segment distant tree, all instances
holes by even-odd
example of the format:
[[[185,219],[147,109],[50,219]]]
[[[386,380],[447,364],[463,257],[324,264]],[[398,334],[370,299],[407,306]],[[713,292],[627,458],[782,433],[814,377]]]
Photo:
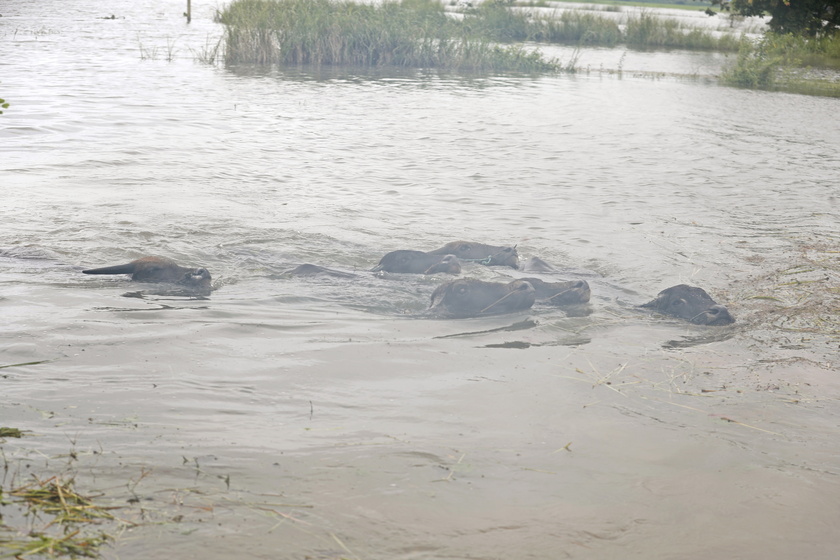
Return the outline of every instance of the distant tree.
[[[745,16],[772,16],[768,24],[773,31],[781,33],[789,33],[812,36],[819,34],[832,35],[840,26],[840,0],[730,0],[711,0],[712,6],[718,6],[723,10],[729,10],[733,13]]]

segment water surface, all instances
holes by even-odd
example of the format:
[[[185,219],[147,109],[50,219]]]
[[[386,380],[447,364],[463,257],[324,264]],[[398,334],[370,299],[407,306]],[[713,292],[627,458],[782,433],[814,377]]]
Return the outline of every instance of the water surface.
[[[220,35],[210,6],[197,6],[187,27],[181,1],[0,3],[0,95],[13,104],[0,119],[0,365],[42,362],[0,370],[0,423],[32,431],[33,437],[3,443],[12,479],[70,469],[81,490],[100,491],[140,525],[121,534],[105,556],[126,559],[167,555],[185,558],[520,558],[833,558],[838,498],[836,336],[790,328],[783,308],[754,297],[778,293],[776,274],[795,265],[809,246],[830,265],[837,239],[837,100],[721,88],[712,79],[725,57],[703,53],[591,50],[580,55],[591,71],[574,75],[465,77],[419,72],[218,67],[193,60]],[[439,277],[382,279],[366,273],[386,251],[407,248],[431,250],[457,238],[516,245],[522,257],[538,256],[593,286],[592,304],[579,314],[541,306],[515,315],[450,321],[422,318]],[[216,289],[207,300],[157,295],[121,277],[85,277],[81,269],[122,263],[152,253],[210,269]],[[639,312],[633,307],[678,282],[702,286],[740,319],[734,327],[709,329]],[[306,261],[360,273],[356,281],[290,279],[284,271]],[[518,273],[468,264],[463,275],[506,281]],[[622,75],[595,71],[622,63]],[[826,321],[837,313],[827,301]]]

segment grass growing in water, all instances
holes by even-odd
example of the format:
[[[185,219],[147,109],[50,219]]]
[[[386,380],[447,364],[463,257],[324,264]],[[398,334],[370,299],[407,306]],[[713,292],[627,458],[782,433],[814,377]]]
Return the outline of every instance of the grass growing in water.
[[[614,19],[582,10],[557,10],[552,13],[542,13],[528,10],[512,8],[510,0],[487,0],[467,13],[462,23],[472,30],[496,41],[531,41],[561,43],[592,44],[611,46],[622,43],[638,47],[674,47],[678,48],[737,51],[740,39],[730,34],[718,36],[703,29],[693,28],[668,17],[660,17],[644,10],[640,15],[629,17],[624,34]]]
[[[822,78],[820,70],[804,66],[819,61],[823,67],[840,64],[839,60],[830,55],[832,48],[840,47],[840,38],[820,38],[808,40],[800,37],[767,33],[758,43],[743,39],[738,54],[734,62],[724,69],[720,79],[725,85],[753,89],[774,90],[813,95],[840,97],[840,82],[836,78],[836,73],[826,73],[831,79]]]
[[[725,68],[721,76],[721,80],[724,84],[737,87],[756,89],[771,89],[775,83],[778,70],[781,61],[779,57],[771,56],[763,49],[755,46],[751,41],[744,39],[741,44],[737,57],[734,63]]]
[[[370,66],[433,67],[456,70],[461,69],[489,71],[545,71],[559,69],[555,61],[546,60],[538,53],[519,46],[501,46],[482,36],[476,34],[446,15],[441,4],[432,0],[405,0],[374,5],[346,1],[316,0],[237,0],[222,12],[219,19],[226,27],[225,62],[294,65],[315,64]]]
[[[389,66],[489,71],[533,71],[574,70],[573,65],[560,66],[556,60],[545,60],[539,53],[508,43],[525,41],[612,45],[622,42],[637,46],[660,46],[733,50],[737,49],[737,40],[731,37],[716,38],[708,31],[684,28],[676,21],[647,14],[631,18],[623,35],[614,19],[578,10],[542,13],[515,7],[511,0],[487,0],[476,7],[467,9],[461,19],[447,15],[441,3],[434,0],[388,0],[380,4],[362,4],[347,0],[236,0],[218,15],[225,28],[225,59],[227,63],[245,63],[295,65]]]
[[[593,44],[613,46],[622,40],[620,28],[614,20],[599,15],[578,10],[555,11],[549,14],[539,14],[524,10],[511,9],[508,2],[501,0],[490,0],[467,12],[461,24],[471,33],[482,36],[494,41],[528,41],[558,43]]]
[[[733,51],[738,50],[739,44],[739,39],[731,35],[724,35],[719,38],[704,30],[684,26],[677,20],[658,17],[648,12],[643,11],[639,15],[628,18],[624,38],[627,44],[635,46],[650,47],[674,47],[690,49],[699,49]]]

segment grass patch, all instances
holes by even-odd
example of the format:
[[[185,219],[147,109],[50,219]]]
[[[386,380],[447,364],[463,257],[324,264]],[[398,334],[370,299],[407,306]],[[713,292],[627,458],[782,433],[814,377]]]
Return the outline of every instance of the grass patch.
[[[840,64],[840,60],[828,54],[840,43],[840,38],[826,38],[811,40],[791,35],[783,35],[768,33],[758,43],[743,39],[735,62],[725,67],[720,80],[726,85],[737,87],[832,97],[840,97],[840,80],[835,71],[822,71],[810,66],[815,59],[823,62],[823,67],[833,65],[824,63],[830,61]]]
[[[797,66],[809,66],[840,69],[840,33],[832,36],[822,36],[814,38],[808,38],[791,34],[779,34],[770,32],[765,35],[760,48],[767,52],[783,59],[785,63]]]
[[[745,39],[741,44],[735,62],[726,67],[721,76],[721,80],[725,85],[753,89],[772,89],[775,84],[782,58],[771,55],[762,48]]]
[[[559,69],[556,61],[544,59],[538,52],[527,50],[520,46],[500,45],[466,25],[447,16],[441,3],[430,0],[405,0],[374,5],[330,0],[237,0],[220,13],[219,19],[225,26],[225,61],[230,64],[245,63],[292,65],[323,65],[386,66],[488,71],[547,71]]]
[[[584,3],[593,7],[587,9],[610,11],[621,11],[622,7],[639,8],[676,9],[690,11],[704,11],[712,6],[711,3],[692,0],[684,2],[676,2],[672,0],[664,0],[661,2],[654,0],[625,1],[617,0],[609,0],[601,2],[590,2],[578,0],[552,0],[558,2],[577,3]]]
[[[350,0],[236,0],[218,14],[218,21],[225,26],[224,57],[227,64],[240,64],[387,66],[457,70],[542,72],[547,71],[574,71],[573,65],[547,60],[538,52],[513,43],[533,42],[612,46],[622,43],[645,47],[671,47],[730,50],[737,50],[737,40],[728,36],[718,40],[709,31],[683,28],[677,21],[646,14],[631,19],[624,34],[613,18],[583,10],[557,10],[550,12],[515,6],[512,0],[488,0],[467,9],[458,18],[446,13],[442,4],[434,0],[403,0],[372,4],[356,3]],[[208,46],[199,58],[203,60],[215,60],[220,46]]]
[[[624,38],[628,45],[640,47],[674,47],[690,49],[707,50],[736,51],[739,47],[739,38],[729,34],[718,37],[705,30],[688,27],[673,19],[658,17],[648,12],[643,12],[638,15],[628,18]]]
[[[462,24],[472,33],[497,42],[524,41],[555,43],[590,44],[613,46],[622,40],[622,35],[617,23],[612,19],[588,12],[579,10],[556,11],[549,14],[542,14],[524,10],[511,9],[505,1],[489,1],[466,13]]]

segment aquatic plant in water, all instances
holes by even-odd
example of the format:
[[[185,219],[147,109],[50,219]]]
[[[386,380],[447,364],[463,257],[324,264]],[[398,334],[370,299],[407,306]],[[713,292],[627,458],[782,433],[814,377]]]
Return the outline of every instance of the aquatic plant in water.
[[[29,556],[38,557],[100,557],[100,547],[111,539],[103,531],[90,531],[85,528],[103,521],[114,521],[114,516],[107,510],[116,509],[97,505],[92,500],[77,493],[73,487],[73,480],[54,476],[46,480],[36,480],[30,484],[7,491],[8,501],[0,502],[0,506],[13,506],[21,509],[24,515],[30,519],[46,521],[43,527],[31,526],[27,532],[12,533],[11,528],[0,523],[0,528],[9,530],[0,536],[0,557],[20,558]]]
[[[225,27],[225,59],[227,63],[249,63],[295,65],[314,64],[371,66],[432,67],[436,68],[505,71],[544,71],[557,69],[556,63],[520,46],[503,46],[482,35],[474,33],[460,22],[447,16],[441,4],[432,0],[405,0],[374,5],[342,1],[318,0],[237,0],[220,13],[219,20]]]
[[[734,63],[725,68],[721,76],[721,80],[724,84],[739,87],[758,89],[770,89],[774,84],[777,72],[781,59],[777,57],[771,57],[762,49],[754,45],[751,41],[744,39],[738,52],[737,58]]]
[[[624,36],[625,42],[629,45],[645,47],[677,47],[681,48],[731,51],[738,50],[740,44],[738,38],[730,34],[725,34],[718,38],[706,30],[687,27],[674,19],[659,17],[643,10],[639,15],[628,18]]]

